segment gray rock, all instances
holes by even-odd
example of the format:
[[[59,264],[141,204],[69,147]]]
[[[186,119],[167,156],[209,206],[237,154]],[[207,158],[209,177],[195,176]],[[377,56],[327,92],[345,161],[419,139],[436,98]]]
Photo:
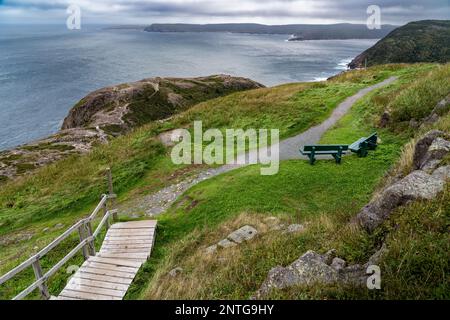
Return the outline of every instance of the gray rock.
[[[220,241],[217,245],[223,248],[227,248],[232,247],[237,245],[236,243],[231,241],[227,239],[224,239]]]
[[[426,161],[423,165],[422,164],[421,170],[426,172],[430,174],[438,167],[441,162],[441,160],[434,159]]]
[[[313,251],[308,251],[297,260],[287,267],[278,266],[270,270],[267,278],[255,296],[259,298],[266,296],[273,288],[282,289],[296,285],[310,285],[317,282],[324,283],[333,283],[337,281],[338,277],[338,272],[323,262],[323,257]]]
[[[212,254],[216,252],[218,247],[217,245],[213,245],[211,246],[210,246],[205,249],[205,253],[208,254]]]
[[[414,119],[411,119],[409,123],[409,126],[414,129],[417,129],[419,126],[420,125],[418,121]]]
[[[242,243],[243,241],[247,241],[252,239],[257,235],[258,231],[254,228],[252,226],[246,225],[235,231],[229,234],[227,238],[238,244]]]
[[[424,163],[426,159],[425,158],[427,154],[429,148],[435,139],[440,136],[444,136],[445,134],[444,132],[437,130],[433,130],[428,132],[417,142],[415,146],[415,150],[413,160],[414,168],[416,169],[420,169]]]
[[[448,96],[439,102],[432,111],[429,116],[428,116],[423,120],[424,124],[431,124],[435,123],[440,119],[438,118],[448,112],[450,108],[450,95],[448,95]]]
[[[282,230],[286,228],[286,225],[281,223],[282,224],[277,224],[272,226],[270,229],[273,231],[278,231]]]
[[[432,172],[438,166],[441,161],[450,151],[450,142],[440,137],[436,137],[432,142],[428,149],[427,153],[423,156],[422,160],[421,169],[425,171],[429,171]]]
[[[442,115],[448,111],[449,111],[450,107],[450,93],[448,96],[439,102],[436,106],[433,111],[433,113],[438,113],[436,114]]]
[[[346,266],[346,261],[340,258],[336,257],[337,258],[334,258],[330,266],[336,270],[340,270],[345,268]]]
[[[423,124],[428,125],[436,123],[439,119],[439,115],[438,114],[433,112],[432,114],[424,119]]]
[[[446,165],[448,166],[443,166],[435,170],[432,175],[435,178],[439,180],[445,181],[449,179],[450,179],[450,165]]]
[[[168,272],[170,273],[168,273],[171,277],[175,277],[177,276],[183,272],[183,268],[179,267],[177,267],[175,268]]]
[[[338,258],[333,258],[331,265],[325,263],[335,254],[335,250],[331,250],[326,255],[321,255],[313,251],[308,251],[297,260],[287,267],[278,266],[270,270],[266,279],[253,298],[254,299],[259,299],[263,298],[269,294],[272,289],[282,289],[294,286],[304,285],[309,286],[318,283],[324,284],[351,283],[357,285],[364,284],[366,279],[364,267],[357,265],[345,267],[345,261]]]
[[[336,249],[332,249],[328,251],[321,257],[323,258],[323,262],[327,264],[327,265],[331,265],[331,264],[333,260],[337,255],[337,251]]]
[[[183,132],[183,129],[175,129],[165,132],[161,133],[158,137],[158,138],[163,145],[167,147],[171,147],[177,144],[182,136]]]
[[[387,127],[387,126],[389,122],[391,117],[389,112],[385,111],[382,115],[380,119],[379,126],[379,127],[383,128]]]
[[[51,228],[47,227],[42,230],[45,234],[46,233],[50,231],[50,229]]]
[[[290,225],[289,225],[285,232],[286,233],[296,233],[304,231],[305,227],[303,225],[299,224],[292,224]]]
[[[378,226],[386,219],[387,219],[391,211],[397,207],[406,203],[409,201],[419,199],[433,199],[437,194],[443,190],[444,185],[444,181],[422,171],[418,170],[413,172],[398,182],[387,188],[376,198],[361,210],[356,219],[360,224],[370,232],[374,230]]]
[[[388,250],[383,242],[383,244],[382,247],[371,256],[365,266],[366,268],[371,265],[377,265],[380,263],[381,259],[388,251]]]
[[[56,230],[62,229],[64,226],[64,224],[63,223],[59,223],[55,225],[54,228]]]

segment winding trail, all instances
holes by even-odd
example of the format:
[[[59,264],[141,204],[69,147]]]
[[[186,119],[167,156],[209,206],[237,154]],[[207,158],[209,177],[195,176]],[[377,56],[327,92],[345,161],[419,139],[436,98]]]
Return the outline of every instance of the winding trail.
[[[299,154],[299,149],[306,144],[317,144],[320,140],[323,134],[340,120],[360,98],[372,91],[392,83],[398,79],[398,77],[391,77],[379,83],[360,90],[358,93],[346,99],[335,108],[330,117],[320,124],[309,129],[295,136],[284,140],[279,143],[280,160],[299,159],[307,159]],[[200,173],[196,176],[165,188],[156,193],[144,197],[139,200],[132,206],[132,210],[136,213],[136,209],[143,211],[149,216],[156,216],[166,211],[182,194],[193,186],[203,181],[226,172],[245,166],[246,165],[225,165],[218,168],[211,168]],[[250,155],[260,152],[258,149],[246,153],[238,157],[238,159],[248,159]],[[128,213],[125,208],[124,213]]]

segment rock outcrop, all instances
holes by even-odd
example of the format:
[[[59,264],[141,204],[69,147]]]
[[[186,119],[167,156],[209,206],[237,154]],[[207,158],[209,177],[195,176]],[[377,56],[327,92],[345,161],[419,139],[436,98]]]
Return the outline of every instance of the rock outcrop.
[[[429,132],[416,143],[413,161],[414,171],[402,179],[387,187],[379,194],[366,206],[361,211],[356,217],[356,221],[367,230],[371,232],[388,218],[391,212],[398,207],[414,200],[430,200],[436,197],[443,190],[446,183],[450,176],[450,166],[439,166],[444,158],[450,153],[450,142],[446,139],[446,134],[441,131],[434,130]]]
[[[71,155],[89,152],[94,145],[107,142],[113,137],[124,134],[136,127],[152,121],[165,119],[200,102],[239,91],[264,87],[262,85],[249,79],[224,75],[196,78],[153,78],[101,89],[89,94],[73,107],[65,119],[60,131],[52,136],[9,150],[0,152],[0,183]]]
[[[206,254],[211,254],[216,252],[218,248],[227,248],[235,246],[244,242],[252,240],[258,233],[258,230],[251,226],[246,225],[229,234],[228,236],[217,243],[206,248],[205,251]]]
[[[440,116],[444,115],[446,113],[450,110],[450,93],[447,97],[440,101],[432,111],[429,116],[424,119],[424,124],[432,124],[438,121]]]
[[[403,178],[389,185],[366,206],[361,210],[354,220],[368,231],[371,232],[386,220],[394,209],[411,201],[433,199],[442,191],[450,178],[450,166],[443,161],[450,155],[450,143],[448,134],[438,130],[432,130],[419,139],[416,144],[413,159],[413,171]],[[363,286],[367,284],[370,270],[379,263],[387,249],[384,243],[381,248],[364,264],[347,265],[345,260],[336,256],[336,250],[331,250],[323,255],[312,251],[308,251],[295,261],[286,267],[277,266],[270,270],[266,279],[252,299],[265,299],[273,289],[283,289],[296,286],[309,286],[317,284],[330,285],[340,285]]]
[[[185,110],[191,106],[203,101],[239,91],[263,87],[262,85],[246,78],[233,77],[225,75],[215,75],[215,76],[195,78],[152,78],[105,88],[95,91],[84,98],[75,106],[71,110],[63,122],[62,129],[84,127],[99,128],[112,135],[122,134],[135,127],[151,121],[165,119],[178,112]]]
[[[278,266],[270,270],[266,279],[261,286],[252,299],[263,299],[267,297],[273,289],[279,290],[295,286],[311,286],[317,284],[333,285],[334,284],[343,284],[355,286],[362,286],[366,285],[368,276],[367,271],[368,267],[374,265],[378,264],[382,256],[387,251],[384,246],[368,259],[368,261],[363,265],[356,264],[352,265],[347,265],[346,261],[336,256],[336,250],[332,249],[323,255],[310,250],[304,254],[298,259],[286,267]]]

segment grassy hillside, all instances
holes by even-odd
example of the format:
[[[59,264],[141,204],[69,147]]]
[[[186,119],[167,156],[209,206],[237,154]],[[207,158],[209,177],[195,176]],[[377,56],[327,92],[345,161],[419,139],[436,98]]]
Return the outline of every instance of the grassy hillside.
[[[406,130],[395,130],[397,123],[393,123],[389,129],[377,129],[383,141],[379,148],[367,158],[346,157],[341,166],[336,166],[333,161],[320,161],[313,168],[304,161],[282,161],[279,174],[271,177],[260,176],[257,166],[244,168],[212,179],[194,187],[166,214],[158,218],[160,226],[157,243],[152,259],[143,269],[129,294],[130,298],[139,297],[149,299],[247,299],[258,289],[270,269],[277,265],[287,265],[308,250],[326,251],[330,248],[338,248],[338,254],[351,263],[361,263],[374,253],[380,240],[380,233],[369,235],[362,230],[347,227],[347,223],[371,197],[372,193],[382,184],[384,176],[399,158],[404,144],[415,132]],[[398,82],[388,87],[380,89],[363,99],[331,130],[322,139],[322,143],[349,143],[375,130],[380,116],[387,105],[394,110],[401,107],[402,93],[413,87],[427,87],[430,82],[436,85],[443,73],[449,72],[449,66],[441,67],[428,72],[426,65],[402,75]],[[405,292],[400,296],[411,298],[443,298],[442,293],[449,289],[443,284],[449,272],[448,257],[446,248],[441,248],[433,258],[425,259],[427,253],[421,252],[424,262],[434,263],[436,267],[431,269],[424,267],[407,269],[400,280],[393,283],[378,295],[368,295],[367,291],[358,292],[351,288],[318,288],[275,292],[272,298],[395,298],[394,292],[401,291],[401,282],[408,278],[413,279],[416,290]],[[218,256],[212,258],[202,252],[205,248],[225,237],[231,231],[247,223],[256,226],[260,231],[268,228],[266,218],[273,216],[287,223],[300,223],[307,226],[306,232],[296,235],[285,235],[278,233],[264,233],[256,241],[219,252]],[[435,245],[432,240],[438,238],[441,244],[450,238],[442,227],[434,238],[421,238],[420,246]],[[436,92],[429,90],[421,102],[427,100],[428,104],[415,106],[428,108],[434,104]],[[185,271],[175,278],[168,275],[168,271],[176,267],[182,267]],[[399,253],[395,260],[385,261],[392,266],[404,257]],[[409,235],[404,231],[404,241],[396,246],[405,245]],[[449,222],[448,215],[442,217],[442,226]],[[448,128],[448,120],[439,124],[444,128]],[[393,269],[390,278],[398,276]],[[147,290],[142,292],[147,283]]]
[[[404,65],[381,66],[342,75],[328,82],[292,84],[237,93],[200,104],[166,122],[157,122],[146,125],[105,145],[97,147],[90,155],[71,157],[39,170],[34,174],[3,185],[0,191],[0,273],[7,271],[62,232],[56,225],[62,223],[66,227],[88,213],[106,188],[103,172],[108,165],[112,167],[115,188],[123,205],[132,204],[133,199],[156,191],[185,177],[202,168],[197,166],[176,166],[171,163],[167,149],[157,139],[158,134],[170,129],[191,126],[194,120],[203,120],[205,128],[247,128],[254,127],[279,128],[283,137],[288,137],[324,120],[337,104],[360,89],[394,75],[400,76],[400,82],[361,102],[348,119],[323,140],[331,143],[341,138],[347,142],[372,130],[375,121],[389,100],[394,110],[399,102],[393,98],[414,85],[420,87],[427,83],[433,83],[449,70],[448,66],[424,64],[412,66]],[[180,292],[174,290],[164,276],[168,269],[218,236],[224,227],[238,223],[237,219],[256,219],[271,214],[292,221],[307,219],[330,219],[352,213],[367,200],[381,178],[398,156],[401,146],[413,133],[406,130],[399,132],[387,129],[383,132],[384,145],[368,159],[346,158],[341,168],[327,161],[321,162],[314,169],[301,160],[282,163],[280,174],[271,178],[258,176],[258,167],[245,168],[206,182],[187,192],[187,199],[197,199],[195,206],[183,205],[173,207],[168,213],[161,216],[156,247],[151,260],[142,270],[128,297],[156,298],[162,294],[154,291],[156,287],[166,288],[164,295],[168,297],[246,297],[255,287],[273,264],[287,262],[303,251],[298,242],[286,237],[286,255],[281,258],[281,252],[269,250],[266,254],[271,255],[255,272],[249,264],[243,273],[235,271],[243,262],[230,262],[228,268],[220,268],[217,274],[217,286],[211,286],[206,293],[198,292],[199,288],[178,287]],[[1,298],[9,297],[26,287],[32,277],[31,271],[7,283],[1,291]],[[44,261],[44,270],[66,253],[68,247],[78,241],[74,236]],[[50,291],[56,295],[68,276],[62,270],[51,282]],[[432,102],[441,95],[440,86],[431,86],[423,100],[431,106]],[[353,171],[368,175],[365,180],[346,174]],[[191,266],[193,279],[203,271]],[[220,270],[230,273],[226,282]],[[310,242],[320,246],[320,241],[313,237]],[[329,192],[325,202],[322,187]],[[79,263],[82,257],[77,257],[69,263]],[[205,279],[214,275],[203,272]],[[330,183],[329,173],[335,173]],[[245,288],[238,287],[246,280]],[[258,256],[252,256],[255,261],[260,261]],[[354,260],[362,258],[355,253]],[[308,189],[302,180],[309,183]],[[238,275],[249,278],[242,280]]]
[[[425,20],[423,21],[411,22],[401,27],[397,28],[376,44],[354,59],[349,65],[352,68],[364,67],[367,59],[367,65],[371,66],[390,63],[406,63],[429,62],[435,62],[444,63],[450,61],[450,20]]]

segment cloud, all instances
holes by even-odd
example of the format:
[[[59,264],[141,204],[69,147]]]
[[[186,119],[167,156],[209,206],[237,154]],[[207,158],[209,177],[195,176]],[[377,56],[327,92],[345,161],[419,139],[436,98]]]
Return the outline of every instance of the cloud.
[[[304,23],[325,23],[344,22],[363,23],[367,19],[366,8],[373,3],[380,6],[382,10],[382,23],[402,24],[408,21],[426,19],[449,19],[448,0],[379,0],[375,1],[347,0],[199,0],[0,0],[0,21],[14,22],[17,18],[32,22],[55,22],[64,20],[66,16],[65,11],[69,4],[77,4],[81,7],[84,19],[91,23],[138,23],[147,24],[155,22],[186,22],[199,23],[222,22],[255,22],[271,24]]]

